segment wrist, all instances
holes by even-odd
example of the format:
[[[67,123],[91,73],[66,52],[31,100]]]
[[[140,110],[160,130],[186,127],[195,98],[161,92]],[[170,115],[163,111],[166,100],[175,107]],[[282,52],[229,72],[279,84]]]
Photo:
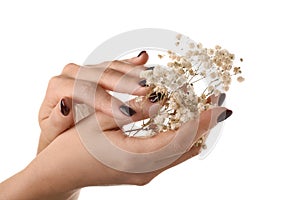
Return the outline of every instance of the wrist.
[[[50,143],[45,137],[42,131],[39,138],[38,148],[37,150],[37,154],[38,154],[47,147]]]
[[[46,174],[50,171],[46,170],[43,170],[41,165],[37,166],[38,162],[34,160],[30,165],[20,172],[8,179],[1,183],[0,184],[0,200],[5,199],[14,200],[18,200],[43,199],[48,200],[52,199],[59,200],[73,200],[78,199],[80,189],[72,189],[66,182],[62,183],[57,183],[53,181],[57,181],[56,177],[51,177],[51,174]]]

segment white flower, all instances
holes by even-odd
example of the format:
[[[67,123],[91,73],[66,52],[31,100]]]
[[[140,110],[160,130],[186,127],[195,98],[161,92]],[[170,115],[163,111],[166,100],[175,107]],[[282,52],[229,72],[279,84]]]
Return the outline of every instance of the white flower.
[[[171,62],[167,62],[166,67],[158,65],[152,70],[143,71],[140,75],[140,77],[146,79],[147,85],[149,85],[151,89],[149,95],[153,93],[160,96],[159,101],[161,108],[155,116],[146,125],[151,135],[158,132],[162,132],[170,130],[176,130],[184,123],[199,116],[199,113],[215,106],[207,102],[207,97],[213,94],[217,96],[221,91],[228,90],[232,80],[232,75],[236,75],[241,73],[240,67],[232,67],[235,55],[217,45],[214,49],[203,48],[201,43],[197,44],[191,43],[187,43],[190,44],[185,56],[178,55],[172,51],[168,51],[168,56],[171,60]],[[194,90],[193,83],[197,82],[205,78],[209,84],[207,86],[202,94],[196,94]],[[181,46],[181,36],[178,36],[178,40],[176,44]],[[244,81],[244,77],[240,76],[236,79],[240,82]],[[166,55],[159,55],[160,59]],[[137,97],[136,101],[141,101]]]

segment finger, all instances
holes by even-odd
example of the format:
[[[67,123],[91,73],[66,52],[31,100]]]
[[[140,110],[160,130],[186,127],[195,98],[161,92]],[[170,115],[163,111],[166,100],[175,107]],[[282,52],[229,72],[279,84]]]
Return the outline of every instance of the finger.
[[[216,96],[215,94],[214,96],[214,94],[208,97],[207,100],[208,103],[212,103],[214,105],[222,106],[223,102],[224,103],[226,96],[226,94],[225,93],[221,93],[221,94]]]
[[[44,126],[46,130],[43,130],[43,132],[46,131],[48,132],[48,135],[52,135],[52,137],[47,139],[52,140],[67,129],[73,126],[74,124],[73,113],[72,104],[72,100],[69,98],[65,97],[64,96],[54,108],[49,116],[48,120],[45,120],[46,125]]]
[[[187,151],[202,137],[208,134],[211,129],[215,127],[218,123],[224,120],[230,116],[232,112],[226,108],[222,107],[216,107],[209,110],[205,111],[201,113],[199,118],[188,122],[182,126],[174,133],[174,131],[167,131],[166,133],[169,134],[174,135],[174,138],[172,138],[172,144],[176,150],[175,152],[174,150],[174,156],[177,156]],[[165,133],[164,134],[158,134],[159,141],[160,140],[167,140],[163,137],[165,137]],[[162,160],[163,162],[163,157]]]
[[[147,119],[150,117],[151,117],[155,116],[161,107],[159,104],[160,103],[153,103],[144,97],[139,97],[143,100],[139,101],[136,101],[136,99],[132,99],[125,104],[130,106],[129,107],[136,111],[136,114],[134,115],[130,118],[126,118],[111,120],[111,122],[106,124],[105,125],[105,130],[108,130],[123,127],[123,126],[131,123],[136,122]],[[144,124],[148,122],[145,121],[144,122],[140,122]],[[103,115],[103,113],[99,113],[99,115]]]
[[[169,162],[170,164],[153,172],[152,171],[152,175],[156,176],[162,172],[166,170],[182,163],[200,154],[202,149],[202,145],[198,146],[193,145],[189,150],[183,153],[178,155],[179,154],[170,155],[170,156],[165,158],[158,161],[156,162],[163,162],[167,163]],[[172,162],[173,161],[175,162]]]
[[[41,137],[44,141],[45,142],[39,144],[41,144],[46,145],[51,143],[56,137],[74,125],[73,113],[72,104],[72,100],[66,97],[63,97],[59,102],[51,111],[51,112],[48,116],[47,120],[43,119],[41,121],[41,127],[43,128],[41,131]],[[43,149],[45,148],[39,145],[38,152]]]
[[[130,117],[136,113],[135,111],[126,105],[118,99],[112,96],[105,90],[98,85],[98,84],[82,80],[76,80],[69,78],[67,78],[60,76],[56,77],[53,77],[49,83],[45,99],[48,107],[50,108],[54,108],[62,97],[67,97],[71,99],[77,103],[84,103],[96,109],[94,110],[100,111],[112,117],[121,118],[126,117]]]
[[[149,118],[150,116],[154,116],[160,108],[159,104],[154,104],[152,103],[148,100],[143,97],[140,101],[136,101],[136,99],[133,99],[126,103],[128,105],[132,108],[138,113],[131,118],[124,118],[117,120],[112,120],[109,122],[104,124],[102,128],[105,130],[116,129],[114,128],[122,127],[127,124]],[[220,96],[215,96],[213,95],[209,97],[209,101],[212,102],[220,102],[220,98],[224,98],[222,97],[223,95],[222,94],[226,95],[223,92]],[[105,114],[101,113],[98,113],[97,117],[102,119],[106,117],[104,116],[100,116]],[[205,113],[202,113],[202,118],[206,118]],[[110,120],[106,120],[104,121],[108,121]],[[202,137],[201,135],[198,137]]]
[[[153,103],[144,97],[138,97],[142,99],[138,101],[135,99],[133,99],[127,102],[126,101],[126,105],[130,105],[128,106],[137,112],[137,113],[130,118],[124,118],[114,119],[109,116],[108,116],[101,112],[97,112],[96,115],[103,131],[119,128],[122,128],[124,125],[143,120],[153,116],[158,112],[160,107],[159,103]]]
[[[211,103],[212,105],[216,105],[221,106],[225,100],[226,96],[226,94],[224,93],[220,93],[222,94],[216,95],[214,94],[208,97],[207,99],[207,103]],[[208,132],[204,134],[204,135],[199,138],[199,140],[194,144],[200,146],[204,144],[210,132],[209,130]]]
[[[101,76],[99,80],[100,85],[106,89],[109,90],[124,93],[136,95],[140,96],[144,95],[148,92],[149,88],[145,87],[146,85],[145,81],[138,77],[140,76],[135,76],[130,73],[124,73],[110,68],[106,70],[105,70],[103,74]],[[131,71],[132,72],[137,71],[136,69]]]
[[[104,71],[108,69],[113,69],[120,72],[134,76],[139,77],[141,72],[146,69],[145,68],[143,65],[135,65],[131,63],[117,60],[113,60],[115,61],[105,62],[100,64],[94,65],[87,65],[83,68],[99,68],[103,70]]]
[[[143,65],[148,62],[149,57],[148,53],[146,51],[142,51],[135,57],[131,57],[133,58],[122,60],[125,62],[130,63],[136,65]]]
[[[131,94],[136,95],[145,95],[148,90],[145,86],[146,86],[143,80],[139,78],[139,75],[142,70],[138,68],[133,68],[132,65],[127,64],[123,65],[120,61],[112,61],[114,62],[104,63],[97,65],[86,67],[81,67],[77,65],[73,64],[69,64],[63,69],[62,76],[70,77],[70,78],[88,81],[100,84],[104,89],[118,92]],[[114,70],[119,67],[118,66],[123,68],[123,71]]]
[[[174,156],[177,156],[189,150],[194,143],[202,136],[217,124],[219,116],[224,117],[224,112],[229,110],[223,107],[218,107],[202,112],[199,118],[188,122],[184,124],[176,131],[168,131],[161,133],[155,135],[155,136],[147,138],[132,137],[128,137],[124,134],[116,134],[116,132],[106,132],[109,139],[118,143],[121,149],[138,153],[148,153],[162,148],[168,145],[173,147],[174,151],[173,152]],[[124,141],[122,143],[116,141]]]
[[[109,68],[129,75],[139,77],[140,73],[144,70],[147,69],[142,65],[135,65],[131,63],[122,61],[115,60],[113,61],[109,61],[94,65],[87,65],[83,66],[83,67],[76,64],[72,63],[67,64],[63,69],[61,73],[61,75],[68,76],[66,77],[78,78],[78,74],[79,70],[85,69],[89,70],[86,73],[90,76],[85,76],[91,79],[88,80],[90,81],[97,82],[97,81],[102,73]]]
[[[200,118],[199,125],[197,131],[197,133],[191,145],[191,146],[196,142],[202,137],[208,134],[210,130],[216,126],[219,123],[223,121],[229,117],[232,113],[232,111],[224,107],[215,107],[213,108],[208,110],[201,113]]]

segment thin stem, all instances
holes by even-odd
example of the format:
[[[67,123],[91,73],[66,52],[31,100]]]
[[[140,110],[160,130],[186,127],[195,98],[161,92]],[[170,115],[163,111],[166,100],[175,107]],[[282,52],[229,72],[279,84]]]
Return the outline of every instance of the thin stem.
[[[198,79],[188,84],[192,84],[201,80],[205,78],[206,77],[202,77]]]
[[[140,128],[138,128],[125,131],[123,132],[130,132],[139,131],[144,129],[144,127]]]

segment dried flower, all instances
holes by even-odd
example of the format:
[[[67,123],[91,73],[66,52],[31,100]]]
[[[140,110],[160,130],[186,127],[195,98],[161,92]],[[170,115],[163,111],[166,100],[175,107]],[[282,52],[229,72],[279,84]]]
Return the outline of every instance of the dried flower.
[[[180,40],[182,36],[181,34],[178,34],[176,37],[177,40]]]
[[[158,58],[161,59],[165,56],[164,55],[158,54]]]
[[[170,60],[166,64],[166,66],[158,65],[152,70],[143,71],[139,77],[146,79],[146,84],[150,87],[150,91],[146,97],[153,99],[160,103],[160,108],[155,116],[147,120],[147,122],[143,121],[140,129],[133,129],[125,131],[130,135],[134,135],[142,130],[147,131],[147,135],[153,135],[159,132],[163,132],[171,130],[177,130],[180,126],[188,121],[197,117],[202,112],[215,106],[206,99],[211,95],[218,95],[222,92],[229,90],[233,78],[231,77],[242,73],[241,67],[233,67],[235,55],[218,45],[211,49],[203,48],[201,43],[196,44],[189,41],[186,46],[189,48],[184,55],[179,55],[172,51],[167,51],[167,55],[157,54],[160,59],[167,56]],[[194,91],[195,84],[204,79],[209,82],[202,93],[198,94]],[[179,46],[184,42],[186,38],[179,34],[176,38],[175,46]],[[204,138],[196,144],[205,147]],[[241,76],[237,77],[237,82],[243,82],[244,78]],[[142,98],[138,97],[135,99],[138,102],[142,101]],[[241,63],[244,60],[240,59]]]
[[[240,75],[237,79],[238,82],[243,82],[245,79],[241,76]]]

